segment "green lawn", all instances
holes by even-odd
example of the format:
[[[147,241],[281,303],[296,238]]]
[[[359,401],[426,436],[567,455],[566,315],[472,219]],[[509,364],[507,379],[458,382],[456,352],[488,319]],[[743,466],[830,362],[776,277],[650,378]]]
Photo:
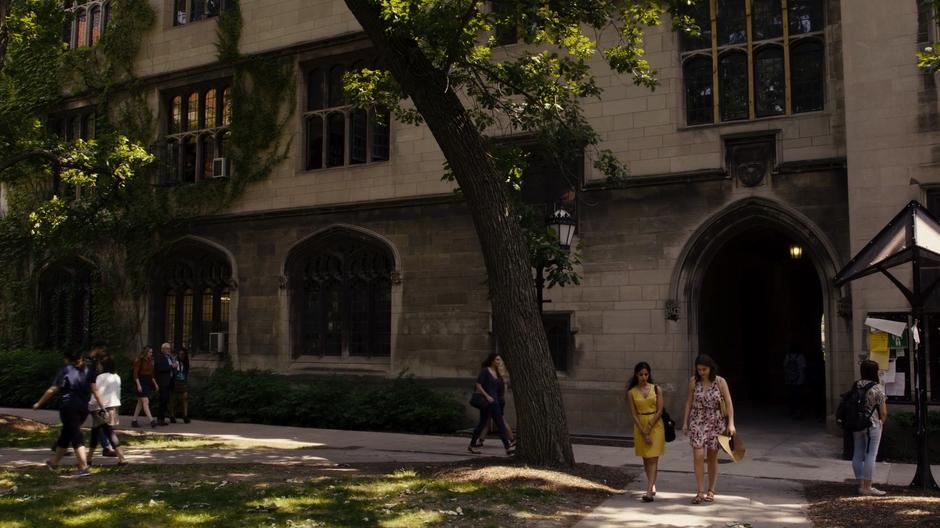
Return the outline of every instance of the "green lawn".
[[[0,528],[67,526],[125,527],[254,526],[277,527],[411,527],[437,525],[456,526],[530,526],[544,522],[556,526],[569,525],[570,515],[583,511],[584,502],[597,503],[614,491],[606,486],[583,478],[563,486],[546,471],[509,467],[504,479],[477,476],[491,469],[461,468],[446,471],[402,469],[380,474],[328,473],[328,469],[250,465],[227,465],[173,466],[135,465],[120,469],[114,466],[95,468],[92,477],[70,478],[68,470],[56,475],[42,467],[0,471]]]

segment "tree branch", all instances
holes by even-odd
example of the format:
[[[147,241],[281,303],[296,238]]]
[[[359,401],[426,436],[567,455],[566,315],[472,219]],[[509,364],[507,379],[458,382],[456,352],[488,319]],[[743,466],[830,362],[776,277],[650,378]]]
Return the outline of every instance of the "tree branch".
[[[58,177],[60,173],[62,165],[62,161],[54,152],[43,149],[35,149],[18,154],[5,160],[0,161],[0,173],[24,161],[36,158],[47,160],[52,165],[54,177]]]

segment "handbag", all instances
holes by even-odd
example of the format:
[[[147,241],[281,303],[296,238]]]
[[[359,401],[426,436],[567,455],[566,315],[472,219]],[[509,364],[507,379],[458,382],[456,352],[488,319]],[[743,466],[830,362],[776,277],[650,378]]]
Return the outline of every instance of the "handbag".
[[[483,409],[488,403],[486,397],[482,394],[478,392],[474,392],[471,397],[469,403],[473,407],[479,409]]]
[[[675,422],[671,418],[668,412],[664,409],[661,417],[664,427],[664,433],[666,443],[676,440],[676,435]]]

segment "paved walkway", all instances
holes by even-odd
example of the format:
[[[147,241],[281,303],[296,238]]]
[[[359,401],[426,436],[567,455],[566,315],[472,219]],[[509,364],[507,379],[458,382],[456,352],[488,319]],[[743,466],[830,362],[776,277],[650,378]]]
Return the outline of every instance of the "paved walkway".
[[[623,527],[671,527],[734,526],[736,522],[749,523],[755,527],[795,527],[810,526],[805,513],[806,502],[800,480],[841,482],[852,475],[850,462],[839,460],[842,439],[826,434],[818,425],[807,422],[739,423],[739,430],[747,445],[747,458],[738,464],[722,461],[716,503],[706,506],[693,506],[689,503],[696,489],[691,464],[691,450],[684,436],[669,445],[660,463],[659,491],[654,503],[641,503],[638,499],[644,489],[644,477],[640,474],[624,494],[612,497],[578,524],[578,528]],[[208,436],[241,443],[264,445],[268,448],[224,449],[131,449],[128,458],[133,463],[189,464],[194,463],[241,463],[304,464],[320,466],[375,462],[452,462],[474,457],[466,451],[467,439],[460,437],[330,430],[247,424],[234,424],[194,420],[191,424],[179,424],[158,428],[156,432]],[[575,445],[575,456],[579,462],[607,466],[636,468],[640,465],[631,448],[584,445]],[[48,455],[48,449],[0,449],[0,466],[39,465]],[[905,485],[911,481],[915,467],[908,464],[878,463],[875,482]],[[0,408],[0,413],[18,415],[51,424],[58,424],[58,414],[54,411]],[[497,456],[503,452],[497,440],[489,440],[483,454]],[[940,466],[934,466],[935,476],[940,476]],[[122,418],[126,430],[131,420]]]

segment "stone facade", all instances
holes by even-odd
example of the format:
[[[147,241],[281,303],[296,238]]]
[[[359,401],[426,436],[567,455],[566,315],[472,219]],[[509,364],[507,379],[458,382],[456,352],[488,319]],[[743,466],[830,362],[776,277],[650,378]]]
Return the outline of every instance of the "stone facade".
[[[917,2],[829,1],[825,4],[824,110],[714,125],[685,126],[683,74],[677,36],[666,27],[651,30],[645,37],[647,55],[662,83],[654,93],[596,63],[603,99],[585,102],[585,111],[607,147],[630,166],[631,176],[623,187],[608,187],[587,156],[578,212],[578,237],[583,249],[582,285],[546,291],[546,311],[571,313],[574,336],[567,371],[560,375],[572,431],[621,435],[630,429],[622,388],[637,361],[650,361],[678,420],[699,342],[700,295],[704,271],[721,246],[754,226],[779,231],[804,246],[820,277],[826,345],[825,397],[829,411],[852,376],[865,312],[904,307],[890,283],[875,276],[840,290],[831,286],[835,273],[909,199],[922,197],[923,185],[940,184],[936,170],[938,121],[935,78],[918,73],[915,63],[919,18]],[[491,332],[484,266],[466,207],[452,198],[452,185],[441,181],[443,157],[428,129],[392,123],[389,161],[304,171],[302,111],[294,116],[292,152],[267,180],[253,185],[229,212],[178,235],[213,247],[229,258],[236,283],[228,328],[230,353],[239,368],[263,367],[291,374],[334,372],[395,376],[402,370],[469,389],[483,355],[496,348]],[[290,303],[285,264],[294,246],[329,229],[346,229],[380,239],[395,256],[396,280],[391,287],[391,356],[385,359],[293,357]],[[243,53],[284,52],[294,56],[300,73],[320,59],[369,47],[342,1],[243,0]],[[172,0],[152,0],[158,15],[156,28],[146,35],[137,71],[151,89],[150,102],[162,122],[167,122],[161,92],[227,74],[215,64],[215,19],[172,26]],[[767,138],[766,173],[752,180],[736,170],[735,142]],[[150,323],[143,332],[150,341],[161,331]],[[304,75],[297,75],[297,94],[304,94]],[[839,313],[852,297],[852,317]]]

